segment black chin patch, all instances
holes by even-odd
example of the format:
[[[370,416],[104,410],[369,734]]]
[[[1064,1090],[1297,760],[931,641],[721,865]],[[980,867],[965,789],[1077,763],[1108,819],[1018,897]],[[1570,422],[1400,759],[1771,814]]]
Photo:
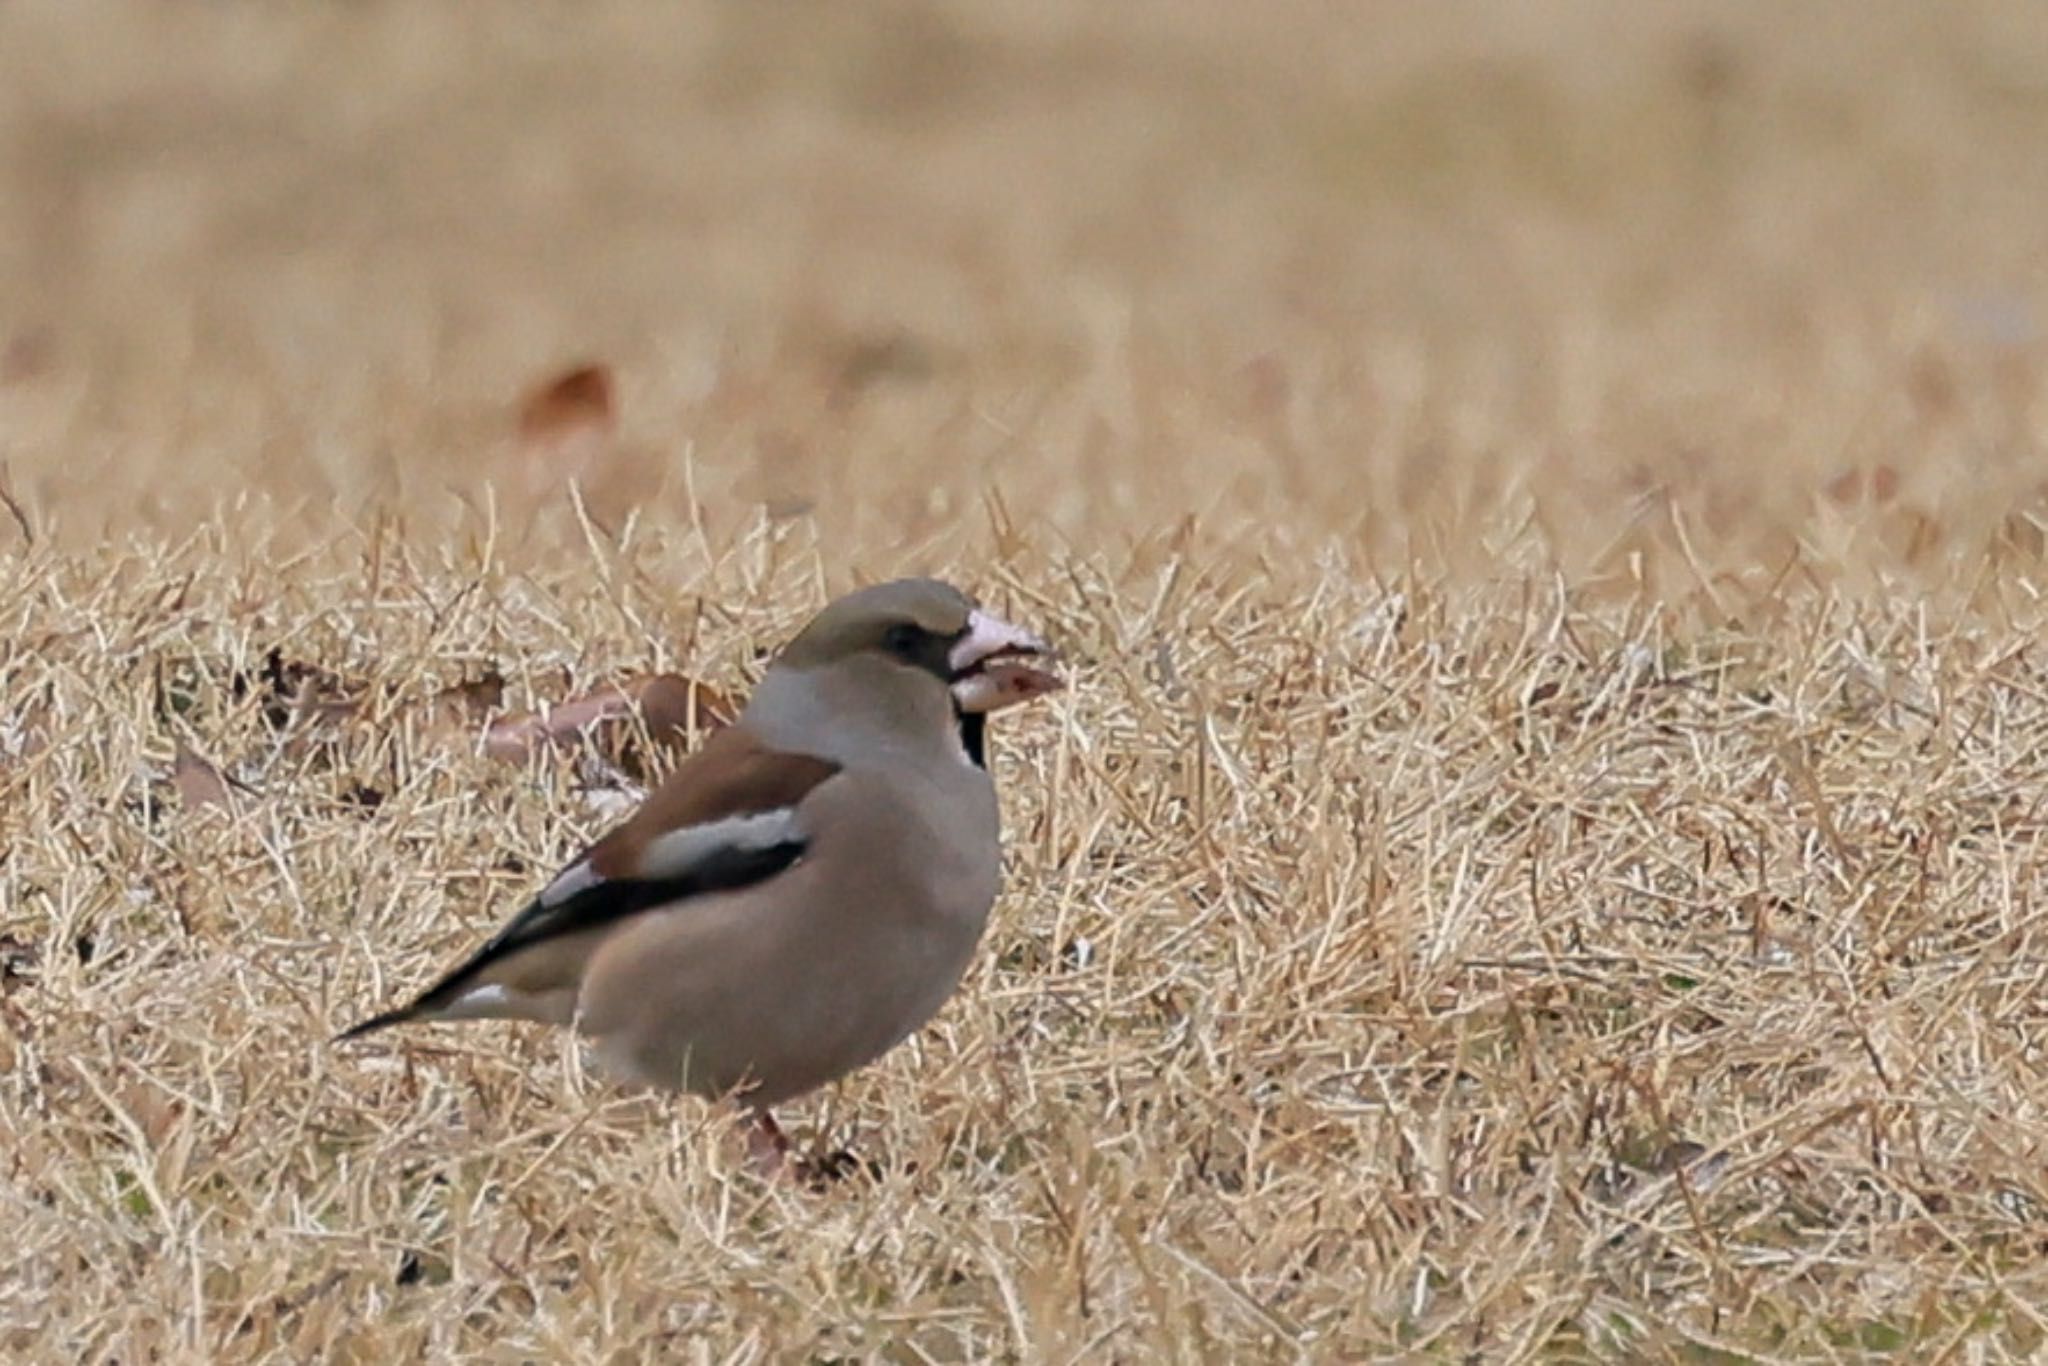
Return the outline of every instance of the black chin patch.
[[[975,767],[986,769],[985,750],[986,715],[981,713],[969,713],[959,710],[956,705],[956,715],[959,725],[961,742],[968,759]]]

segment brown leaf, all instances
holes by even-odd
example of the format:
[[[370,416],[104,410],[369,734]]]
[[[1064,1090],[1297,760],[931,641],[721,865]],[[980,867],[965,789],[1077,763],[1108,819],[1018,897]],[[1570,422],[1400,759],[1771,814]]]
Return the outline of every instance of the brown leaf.
[[[631,714],[630,700],[617,690],[607,687],[542,711],[522,711],[505,714],[487,726],[484,736],[484,753],[490,758],[520,762],[553,743],[575,743],[583,730],[607,720]]]
[[[557,444],[589,434],[608,435],[616,424],[615,386],[609,367],[594,363],[573,367],[531,390],[519,408],[519,429],[521,437],[531,443]]]
[[[195,811],[214,806],[221,806],[232,810],[234,806],[232,791],[227,781],[216,766],[187,747],[179,745],[173,764],[173,783],[185,808]]]
[[[498,718],[485,731],[484,751],[490,757],[517,763],[545,747],[586,744],[617,751],[629,750],[630,722],[637,711],[644,719],[648,735],[658,743],[681,743],[693,723],[700,731],[731,723],[738,711],[731,701],[708,686],[672,673],[639,676],[600,687],[541,712],[517,712]]]
[[[363,689],[318,666],[284,658],[280,650],[273,648],[266,656],[262,678],[266,694],[264,717],[274,729],[283,729],[298,720],[316,727],[338,723],[354,716],[363,707]],[[238,697],[247,684],[238,678],[236,688]]]
[[[658,735],[665,731],[687,731],[693,726],[701,730],[727,725],[737,718],[739,708],[723,694],[700,682],[671,673],[644,676],[626,686],[635,693],[650,732]]]
[[[430,703],[434,716],[459,721],[473,721],[482,719],[503,706],[506,683],[501,673],[492,667],[475,679],[467,679],[441,690]]]
[[[618,448],[614,383],[608,367],[590,363],[568,370],[534,388],[522,402],[518,412],[518,442],[509,474],[515,502],[538,508],[557,501],[569,487],[578,489],[588,516],[601,525],[621,513],[621,491],[649,468],[649,461],[630,458]]]

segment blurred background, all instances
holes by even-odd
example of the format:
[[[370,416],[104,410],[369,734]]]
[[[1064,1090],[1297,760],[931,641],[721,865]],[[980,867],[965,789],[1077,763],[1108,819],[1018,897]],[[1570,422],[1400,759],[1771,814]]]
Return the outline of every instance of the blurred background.
[[[215,513],[323,534],[395,509],[421,529],[478,516],[568,518],[573,480],[598,521],[806,522],[828,544],[987,534],[991,489],[1008,517],[1084,546],[1130,540],[1187,516],[1220,541],[1342,546],[1375,563],[1478,567],[1525,553],[1584,577],[1647,575],[1673,555],[1767,585],[1788,559],[1928,565],[2040,555],[2048,191],[2048,12],[2033,0],[1475,4],[1172,3],[608,3],[480,8],[369,2],[325,6],[21,3],[0,7],[0,462],[22,514],[52,540],[182,528]],[[550,378],[592,364],[547,413]]]

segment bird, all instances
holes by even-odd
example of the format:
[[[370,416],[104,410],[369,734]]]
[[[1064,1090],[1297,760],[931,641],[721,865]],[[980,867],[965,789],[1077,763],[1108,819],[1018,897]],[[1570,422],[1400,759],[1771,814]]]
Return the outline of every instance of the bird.
[[[1045,639],[991,615],[960,589],[934,578],[908,578],[866,586],[830,602],[775,655],[735,723],[714,732],[624,822],[585,848],[470,956],[409,1002],[344,1030],[337,1043],[408,1023],[494,1019],[539,1021],[576,1030],[605,1072],[624,1083],[736,1102],[748,1119],[748,1157],[764,1173],[783,1169],[791,1147],[771,1109],[873,1062],[927,1022],[954,993],[977,949],[999,889],[1000,819],[985,749],[988,716],[1065,687]]]

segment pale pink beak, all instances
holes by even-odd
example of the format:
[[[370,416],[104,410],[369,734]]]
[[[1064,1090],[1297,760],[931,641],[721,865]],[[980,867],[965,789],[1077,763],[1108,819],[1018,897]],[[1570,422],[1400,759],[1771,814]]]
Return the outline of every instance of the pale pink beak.
[[[1064,681],[1041,665],[1052,660],[1052,651],[1043,639],[977,609],[970,614],[967,633],[954,645],[947,659],[953,673],[952,689],[958,706],[965,713],[992,713],[1064,688]]]

